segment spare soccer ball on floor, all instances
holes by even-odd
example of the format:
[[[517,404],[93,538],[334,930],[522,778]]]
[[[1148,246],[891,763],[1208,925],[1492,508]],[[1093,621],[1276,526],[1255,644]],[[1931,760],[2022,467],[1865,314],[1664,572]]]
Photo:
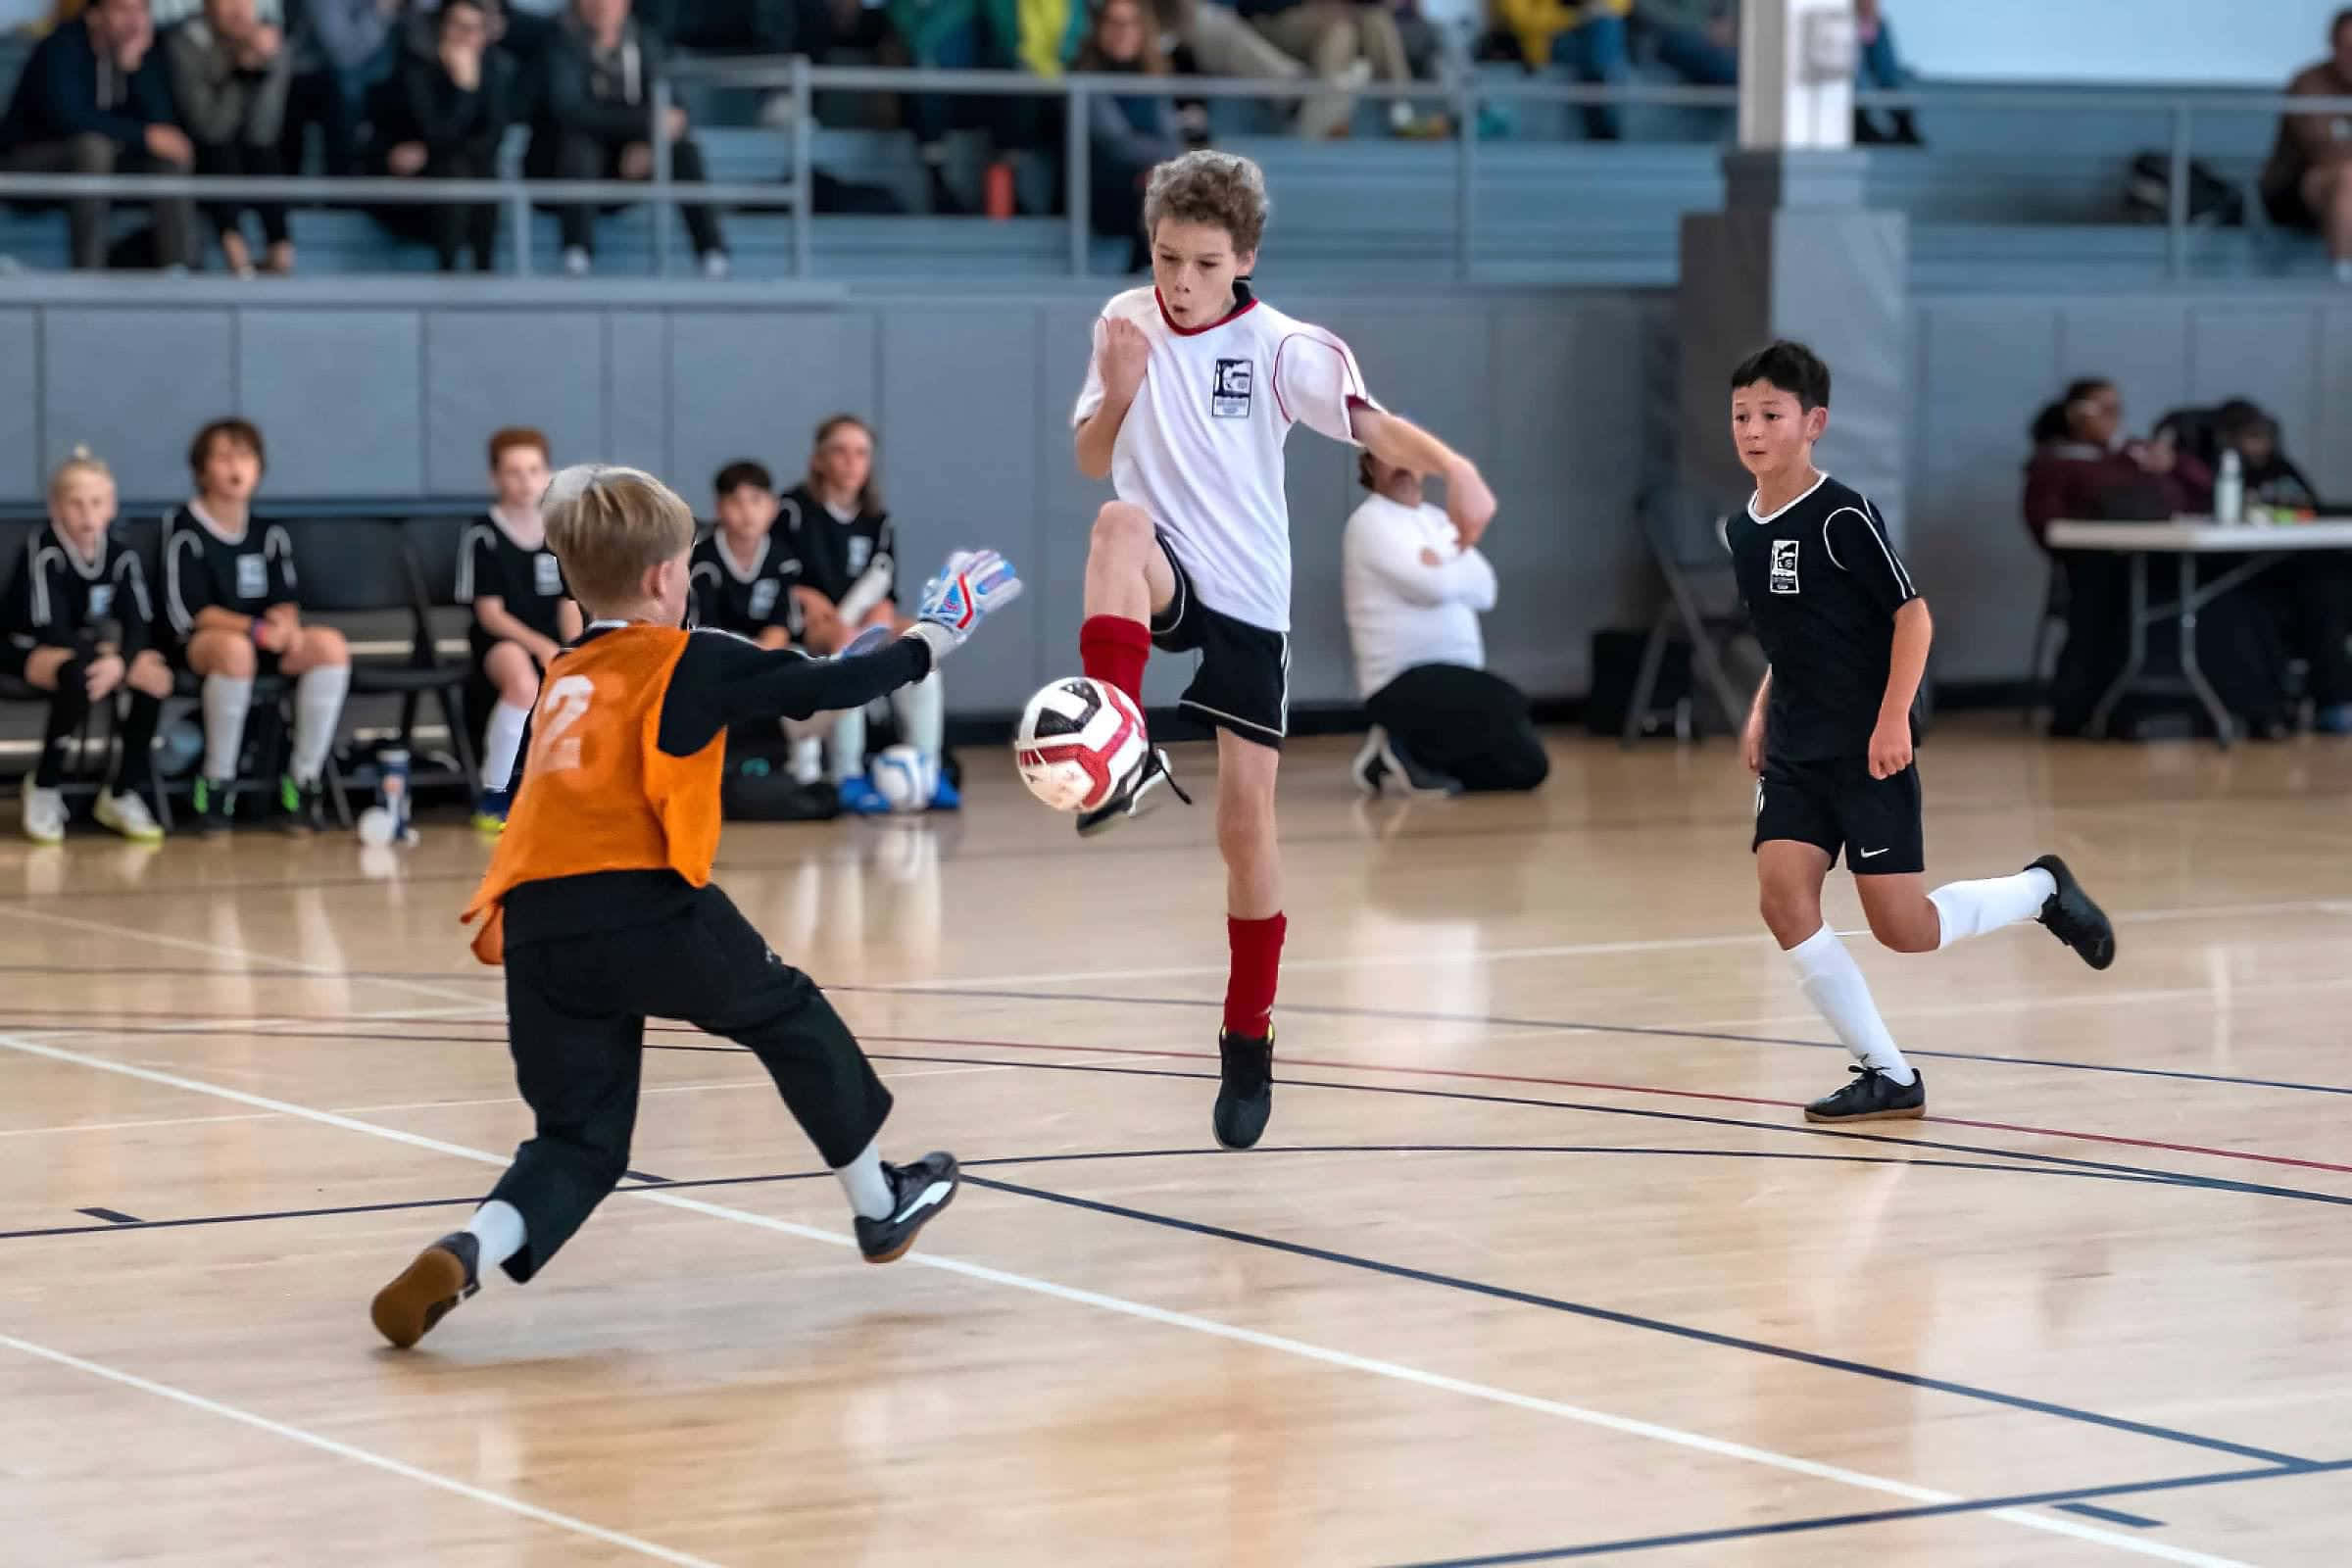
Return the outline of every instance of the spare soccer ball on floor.
[[[888,747],[874,758],[869,770],[870,781],[895,813],[916,813],[928,810],[938,788],[938,764],[913,746],[901,744]]]
[[[1125,785],[1147,758],[1149,744],[1143,716],[1131,699],[1109,684],[1082,676],[1054,681],[1034,695],[1025,708],[1014,736],[1016,763],[1023,782],[1042,803],[1058,811],[1082,811],[1100,807]]]

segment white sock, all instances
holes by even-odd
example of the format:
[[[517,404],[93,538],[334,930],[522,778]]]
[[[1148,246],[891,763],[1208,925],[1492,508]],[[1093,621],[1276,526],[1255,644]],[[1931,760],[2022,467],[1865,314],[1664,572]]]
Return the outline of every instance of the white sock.
[[[938,671],[934,671],[922,680],[893,693],[891,701],[906,742],[913,746],[927,758],[939,758],[944,746],[944,689]]]
[[[297,782],[307,785],[318,782],[337,731],[351,673],[348,665],[320,665],[304,672],[295,682],[295,716],[290,767]]]
[[[250,677],[238,678],[216,673],[206,676],[200,685],[206,746],[202,776],[217,783],[234,779],[254,684]]]
[[[2056,893],[2055,877],[2045,869],[2034,868],[2010,876],[1949,883],[1927,894],[1938,911],[1941,929],[1938,949],[2036,917],[2046,900]]]
[[[866,720],[862,709],[844,710],[836,714],[831,737],[831,780],[837,785],[863,773],[866,742]]]
[[[834,1170],[856,1213],[861,1218],[882,1219],[892,1212],[894,1200],[890,1184],[882,1169],[877,1143],[870,1144],[850,1162]]]
[[[1787,954],[1797,971],[1801,990],[1826,1019],[1846,1049],[1863,1066],[1883,1072],[1898,1084],[1910,1085],[1916,1076],[1889,1034],[1871,996],[1866,979],[1835,931],[1826,925]]]
[[[530,708],[512,705],[502,700],[494,708],[485,729],[482,782],[486,790],[498,791],[509,788],[519,747],[530,715]]]
[[[789,770],[795,782],[804,786],[815,786],[823,777],[823,737],[814,735],[792,737]],[[786,721],[789,736],[791,721]]]
[[[477,1239],[480,1270],[486,1273],[520,1250],[526,1240],[525,1222],[518,1210],[505,1200],[491,1200],[478,1208],[464,1229]]]

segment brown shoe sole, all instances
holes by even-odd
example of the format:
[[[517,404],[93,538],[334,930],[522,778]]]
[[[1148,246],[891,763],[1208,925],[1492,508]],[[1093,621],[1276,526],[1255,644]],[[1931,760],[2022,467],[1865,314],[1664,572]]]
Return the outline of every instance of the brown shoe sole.
[[[466,1293],[465,1267],[458,1255],[435,1245],[421,1252],[405,1271],[376,1295],[370,1307],[372,1324],[394,1348],[405,1349],[414,1347],[431,1328],[463,1299]]]
[[[1846,1123],[1923,1119],[1926,1107],[1922,1106],[1892,1109],[1838,1116],[1819,1114],[1809,1107],[1804,1111],[1806,1121],[1818,1124],[1842,1124]]]

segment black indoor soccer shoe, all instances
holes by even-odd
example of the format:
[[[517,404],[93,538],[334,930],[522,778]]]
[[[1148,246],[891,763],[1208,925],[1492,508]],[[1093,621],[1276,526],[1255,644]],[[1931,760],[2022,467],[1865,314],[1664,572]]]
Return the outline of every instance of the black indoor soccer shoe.
[[[920,1229],[951,1203],[959,1184],[957,1162],[951,1153],[937,1151],[905,1167],[884,1163],[883,1170],[893,1190],[893,1212],[884,1219],[855,1218],[856,1238],[866,1262],[880,1264],[894,1261],[910,1249]]]
[[[2026,870],[2040,869],[2049,872],[2056,884],[2056,892],[2045,901],[2036,919],[2095,970],[2105,970],[2114,962],[2116,947],[2111,921],[2078,882],[2060,857],[2047,854],[2032,861]]]
[[[192,803],[200,835],[207,839],[217,839],[230,833],[233,810],[233,790],[228,782],[206,779],[200,775],[193,784]]]
[[[446,1236],[423,1250],[403,1272],[375,1296],[370,1309],[374,1326],[395,1348],[412,1348],[447,1314],[479,1290],[477,1238],[463,1231]]]
[[[1374,726],[1367,735],[1363,745],[1350,763],[1350,776],[1359,792],[1366,797],[1378,797],[1389,770],[1382,754],[1386,747],[1386,736],[1382,727]]]
[[[1212,1113],[1212,1127],[1217,1143],[1228,1149],[1248,1149],[1258,1143],[1270,1116],[1272,1032],[1262,1038],[1240,1036],[1220,1029],[1221,1083]]]
[[[1917,1119],[1925,1116],[1925,1077],[1914,1069],[1914,1081],[1908,1085],[1897,1084],[1881,1070],[1856,1066],[1848,1069],[1854,1075],[1842,1089],[1804,1107],[1807,1122],[1834,1123]]]
[[[1102,806],[1077,816],[1077,831],[1080,837],[1094,837],[1129,817],[1140,816],[1161,803],[1157,793],[1163,789],[1188,806],[1193,804],[1190,796],[1175,783],[1165,751],[1152,748],[1126,787]]]

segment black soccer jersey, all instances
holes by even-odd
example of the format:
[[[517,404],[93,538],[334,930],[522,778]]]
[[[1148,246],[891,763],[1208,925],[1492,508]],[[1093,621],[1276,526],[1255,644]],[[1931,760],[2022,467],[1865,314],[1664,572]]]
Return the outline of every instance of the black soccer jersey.
[[[887,512],[863,512],[846,523],[836,518],[806,483],[782,496],[777,526],[804,566],[804,581],[838,606],[863,582],[874,602],[896,596],[896,533]]]
[[[471,604],[483,597],[498,597],[504,610],[534,632],[562,643],[558,610],[569,595],[557,556],[543,545],[527,549],[518,544],[493,514],[485,514],[468,527],[460,551],[455,596],[459,603]],[[495,641],[476,622],[473,631],[475,641]]]
[[[85,560],[49,524],[31,533],[0,605],[0,629],[21,647],[74,647],[84,640],[113,642],[125,658],[146,647],[151,637],[153,608],[139,556],[111,537],[102,540],[97,560]]]
[[[1766,738],[1767,755],[1796,761],[1867,755],[1890,669],[1893,613],[1917,594],[1875,508],[1857,492],[1825,475],[1807,493],[1769,516],[1758,515],[1754,501],[1727,521],[1725,541],[1734,559],[1741,599],[1772,667]]]
[[[164,539],[165,610],[172,631],[183,640],[193,634],[197,614],[208,607],[257,617],[278,603],[300,603],[290,538],[282,527],[251,518],[242,534],[232,539],[220,533],[192,503],[176,511],[167,522]]]
[[[699,543],[692,554],[690,571],[698,624],[754,638],[768,626],[783,626],[797,642],[801,638],[803,616],[791,591],[802,583],[805,566],[793,551],[791,534],[777,526],[760,540],[748,570],[741,568],[728,549],[723,532],[716,532]]]

